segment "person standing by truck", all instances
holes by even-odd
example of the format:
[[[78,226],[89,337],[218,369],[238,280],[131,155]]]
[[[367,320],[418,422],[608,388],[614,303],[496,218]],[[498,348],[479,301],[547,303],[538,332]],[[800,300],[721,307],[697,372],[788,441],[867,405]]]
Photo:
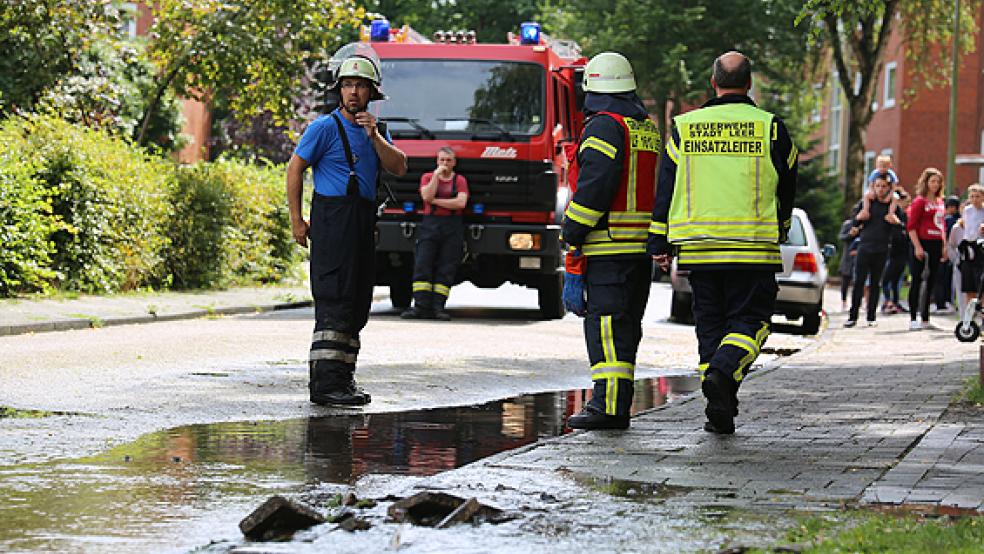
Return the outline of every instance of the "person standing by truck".
[[[585,115],[589,117],[577,150],[576,164],[579,171],[574,195],[565,213],[562,235],[570,249],[566,257],[564,304],[571,311],[584,316],[584,332],[593,381],[592,398],[581,412],[568,418],[567,426],[577,429],[626,429],[629,425],[637,349],[642,336],[642,318],[649,296],[652,262],[646,254],[646,238],[655,190],[656,171],[661,141],[657,126],[651,120],[636,92],[635,78],[629,61],[621,54],[606,52],[593,57],[584,68]]]
[[[287,166],[287,193],[293,238],[303,247],[311,239],[310,276],[316,319],[309,359],[309,394],[312,403],[359,406],[370,402],[371,396],[355,385],[354,374],[360,345],[359,334],[368,321],[374,280],[374,228],[376,216],[376,184],[381,168],[398,176],[407,172],[406,155],[394,146],[388,134],[380,132],[376,119],[366,110],[370,101],[382,99],[378,66],[371,58],[356,54],[345,59],[339,67],[333,90],[340,94],[341,106],[329,115],[321,116],[307,127]],[[302,216],[303,173],[310,166],[313,172],[314,187],[309,224]]]
[[[453,149],[446,146],[439,148],[437,156],[437,166],[434,171],[422,175],[420,183],[420,194],[423,201],[424,213],[419,229],[419,237],[416,244],[412,290],[414,305],[401,314],[402,319],[435,319],[448,322],[451,318],[445,307],[452,286],[462,257],[464,242],[464,228],[462,214],[469,197],[468,183],[465,177],[455,172],[456,157]]]

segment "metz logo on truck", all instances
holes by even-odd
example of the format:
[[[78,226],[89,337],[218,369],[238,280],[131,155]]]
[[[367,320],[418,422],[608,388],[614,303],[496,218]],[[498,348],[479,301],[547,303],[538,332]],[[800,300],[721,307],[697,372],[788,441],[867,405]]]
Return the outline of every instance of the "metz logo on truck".
[[[482,153],[480,157],[483,158],[494,158],[513,159],[517,158],[517,150],[511,147],[507,148],[503,148],[498,146],[487,146]]]

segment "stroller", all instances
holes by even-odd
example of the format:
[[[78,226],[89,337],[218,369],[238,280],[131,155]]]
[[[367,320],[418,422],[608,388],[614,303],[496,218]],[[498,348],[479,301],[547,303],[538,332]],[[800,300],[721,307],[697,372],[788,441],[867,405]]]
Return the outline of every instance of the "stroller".
[[[969,302],[961,314],[961,319],[957,324],[954,332],[957,339],[962,342],[974,342],[979,338],[981,331],[982,312],[984,312],[981,302],[984,295],[984,272],[977,286],[977,297]],[[962,241],[959,247],[962,260],[970,260],[977,264],[984,263],[984,238],[973,241]]]

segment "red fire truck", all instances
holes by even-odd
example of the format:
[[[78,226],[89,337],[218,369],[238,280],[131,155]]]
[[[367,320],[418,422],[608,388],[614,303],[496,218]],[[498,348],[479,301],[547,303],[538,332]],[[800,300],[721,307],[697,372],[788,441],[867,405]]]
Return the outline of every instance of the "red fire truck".
[[[377,256],[377,285],[389,285],[393,304],[397,307],[410,306],[415,233],[422,216],[422,203],[418,191],[421,174],[433,170],[438,147],[453,147],[458,161],[456,170],[468,179],[471,197],[465,211],[466,249],[456,282],[469,281],[481,288],[495,288],[508,281],[536,289],[543,318],[562,318],[562,262],[559,239],[561,217],[569,198],[563,144],[576,142],[583,126],[581,78],[586,60],[573,42],[550,40],[525,24],[520,38],[510,34],[508,44],[477,44],[469,33],[436,33],[433,42],[407,29],[386,33],[391,39],[370,44],[381,60],[385,101],[378,103],[378,116],[385,121],[395,144],[408,155],[408,174],[399,178],[387,175],[383,178],[395,195],[378,223]]]

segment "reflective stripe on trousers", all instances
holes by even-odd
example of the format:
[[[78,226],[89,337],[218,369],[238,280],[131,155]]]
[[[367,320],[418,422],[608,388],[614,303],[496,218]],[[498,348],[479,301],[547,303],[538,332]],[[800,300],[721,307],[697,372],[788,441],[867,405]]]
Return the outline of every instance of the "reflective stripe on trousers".
[[[587,288],[587,314],[584,320],[584,330],[594,386],[593,394],[589,406],[595,411],[612,415],[628,415],[634,394],[633,383],[637,349],[642,335],[642,316],[648,299],[651,275],[651,261],[649,257],[631,256],[605,256],[588,259],[585,273]]]

